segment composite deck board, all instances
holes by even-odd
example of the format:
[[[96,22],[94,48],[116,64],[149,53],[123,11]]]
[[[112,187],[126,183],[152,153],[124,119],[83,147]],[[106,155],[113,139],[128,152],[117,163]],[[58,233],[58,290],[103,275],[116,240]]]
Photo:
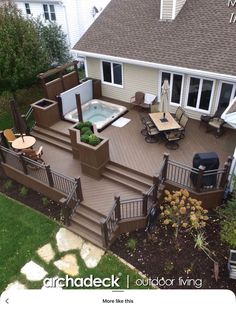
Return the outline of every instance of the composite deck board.
[[[194,120],[190,120],[187,126],[185,138],[179,142],[179,149],[173,151],[169,150],[165,147],[165,142],[150,144],[145,142],[144,138],[140,133],[142,126],[138,111],[132,110],[124,116],[132,120],[126,126],[118,128],[111,125],[101,132],[102,135],[110,139],[110,157],[112,161],[138,171],[151,175],[158,173],[165,152],[169,153],[171,159],[191,166],[194,153],[215,151],[219,155],[221,167],[222,167],[228,156],[233,154],[236,142],[236,131],[228,128],[225,133],[220,138],[216,138],[212,133],[206,133],[205,125],[200,127],[199,121]],[[85,205],[93,208],[106,215],[111,209],[115,195],[121,195],[121,199],[128,199],[141,196],[140,194],[129,188],[105,178],[98,180],[86,176],[82,173],[79,160],[73,159],[72,153],[43,142],[42,143],[38,140],[35,147],[43,145],[44,149],[44,153],[43,157],[47,163],[51,165],[51,168],[66,175],[73,177],[81,177]],[[68,134],[68,128],[73,124],[62,121],[54,125],[53,128],[62,132]]]

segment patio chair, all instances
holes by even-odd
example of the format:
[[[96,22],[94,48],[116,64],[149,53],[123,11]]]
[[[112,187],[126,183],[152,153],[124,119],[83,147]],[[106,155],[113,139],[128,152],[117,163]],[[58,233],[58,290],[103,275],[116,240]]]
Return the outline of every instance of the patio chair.
[[[141,108],[151,109],[150,108],[151,106],[155,104],[157,97],[154,95],[153,94],[145,93],[139,91],[135,93],[135,96],[131,97],[130,102],[133,108],[135,106],[140,109]]]
[[[35,150],[31,148],[23,149],[22,152],[24,156],[35,161],[42,163],[44,163],[44,161],[41,157],[43,154],[43,146],[39,146],[41,147],[36,152]]]
[[[155,128],[155,124],[153,122],[147,114],[141,114],[140,112],[140,118],[142,125],[143,123],[143,129],[142,127],[141,133],[143,136],[147,136],[148,134],[147,129],[147,125],[151,128]]]
[[[184,138],[185,136],[185,132],[186,126],[188,122],[189,118],[185,113],[183,113],[179,122],[179,123],[181,127],[179,130],[181,131],[181,138]]]
[[[180,147],[179,146],[178,142],[181,138],[182,140],[182,132],[179,130],[175,130],[168,132],[164,132],[165,137],[167,141],[166,144],[166,146],[168,149],[175,150]]]
[[[3,132],[3,133],[5,137],[9,144],[10,142],[10,144],[18,137],[22,135],[20,134],[15,133],[11,130],[13,129],[5,129]],[[26,134],[21,134],[24,135]]]
[[[145,141],[148,143],[155,143],[159,141],[159,137],[160,133],[156,127],[150,127],[147,123],[147,129],[146,127],[147,132],[147,135],[145,137]]]
[[[179,105],[174,115],[175,120],[178,122],[180,121],[182,116],[184,113],[184,111],[182,107],[180,106]]]
[[[229,254],[228,264],[229,278],[234,279],[236,279],[236,250],[230,250],[230,256]]]
[[[223,134],[223,127],[225,123],[225,121],[219,117],[212,117],[209,121],[207,127],[207,132],[210,132],[211,128],[212,129],[216,131],[216,137],[218,137]]]

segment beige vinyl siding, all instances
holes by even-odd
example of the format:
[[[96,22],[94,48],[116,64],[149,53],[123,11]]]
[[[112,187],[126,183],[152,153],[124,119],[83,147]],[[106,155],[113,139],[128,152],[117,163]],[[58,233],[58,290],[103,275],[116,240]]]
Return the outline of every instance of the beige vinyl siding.
[[[187,0],[176,0],[176,8],[175,15],[176,17],[184,5],[186,1]]]
[[[173,0],[163,0],[161,1],[162,9],[161,7],[162,17],[160,17],[164,20],[168,20],[172,19],[173,9]]]
[[[127,102],[129,102],[131,97],[134,96],[135,92],[140,91],[157,95],[158,93],[158,70],[150,68],[133,65],[127,64],[123,64],[123,88],[109,85],[102,83],[102,92],[103,96],[116,99]],[[102,80],[101,65],[101,61],[97,59],[91,58],[87,58],[87,62],[88,76]]]

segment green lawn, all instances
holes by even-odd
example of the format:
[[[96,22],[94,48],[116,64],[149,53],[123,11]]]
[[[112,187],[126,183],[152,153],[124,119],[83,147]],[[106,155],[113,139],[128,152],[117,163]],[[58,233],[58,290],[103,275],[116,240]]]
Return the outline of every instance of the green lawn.
[[[37,212],[19,203],[0,194],[0,283],[0,294],[11,281],[18,280],[29,288],[42,288],[42,282],[29,282],[24,275],[20,274],[20,269],[31,259],[43,267],[48,273],[48,277],[55,277],[53,276],[65,277],[65,274],[61,272],[51,263],[47,264],[37,255],[36,250],[47,243],[51,243],[56,253],[55,260],[60,258],[66,253],[59,253],[56,246],[55,233],[59,230],[60,225]],[[87,268],[83,260],[81,258],[78,250],[69,252],[75,254],[80,268],[79,275],[84,278],[92,274],[96,277],[103,278],[113,274],[120,277],[120,288],[126,288],[126,276],[130,275],[130,288],[137,288],[135,281],[141,277],[135,272],[122,263],[113,255],[109,253],[105,254],[96,268],[92,269]]]

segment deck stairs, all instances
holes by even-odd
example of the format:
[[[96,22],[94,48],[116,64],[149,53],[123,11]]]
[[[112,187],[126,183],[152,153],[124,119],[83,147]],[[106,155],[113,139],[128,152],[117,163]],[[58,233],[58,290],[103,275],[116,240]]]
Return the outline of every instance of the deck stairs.
[[[63,149],[67,151],[72,152],[71,144],[69,134],[70,133],[66,134],[57,130],[49,128],[42,128],[38,126],[35,126],[30,134],[39,140]]]
[[[153,178],[150,176],[132,169],[116,163],[112,161],[110,161],[106,166],[103,172],[102,176],[107,179],[111,180],[132,189],[141,194],[146,192],[153,184]]]

